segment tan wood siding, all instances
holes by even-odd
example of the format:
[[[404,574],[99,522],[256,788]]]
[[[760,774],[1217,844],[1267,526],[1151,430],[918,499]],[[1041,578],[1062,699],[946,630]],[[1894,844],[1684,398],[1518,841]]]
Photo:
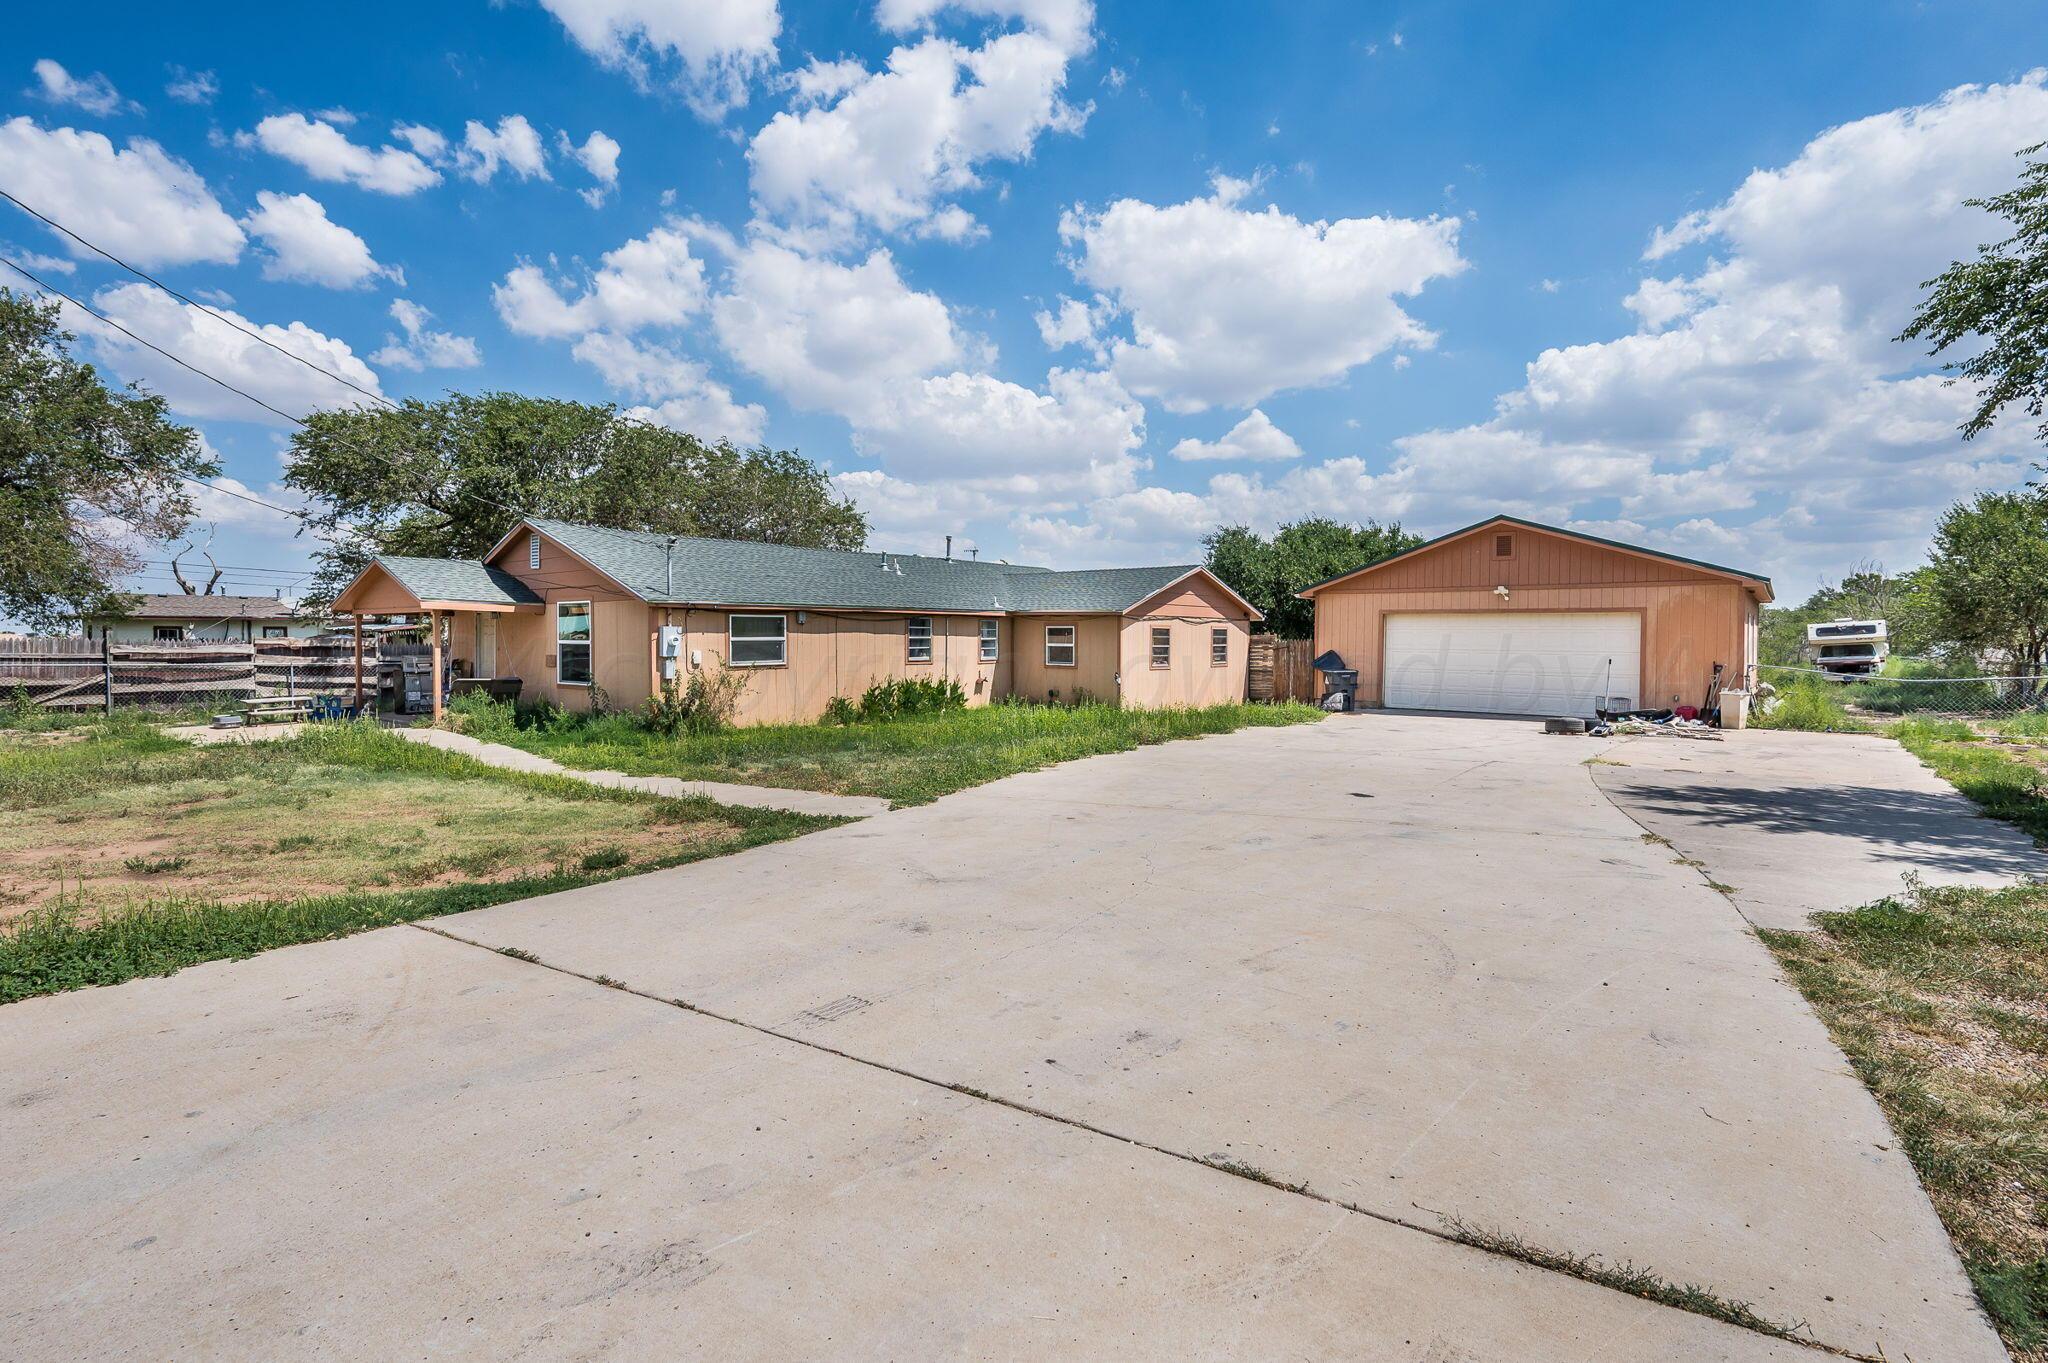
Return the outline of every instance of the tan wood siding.
[[[1122,629],[1122,702],[1136,708],[1197,707],[1243,701],[1246,697],[1248,650],[1248,620],[1211,617],[1128,616]],[[1151,666],[1151,630],[1162,627],[1170,631],[1170,666],[1164,670]],[[1220,628],[1227,632],[1227,662],[1220,667],[1212,663],[1211,630]]]
[[[551,600],[637,600],[588,563],[544,535],[540,570],[529,569],[528,538],[522,534],[506,545],[489,563],[519,579],[538,594]]]
[[[1725,577],[1518,526],[1489,527],[1324,590],[1366,589],[1383,591],[1536,586],[1571,586],[1729,581]],[[1514,552],[1507,558],[1494,557],[1496,535],[1511,536]]]
[[[1010,630],[1008,621],[999,621],[999,659],[992,664],[979,662],[979,617],[933,615],[932,662],[917,664],[907,662],[907,615],[811,610],[741,610],[696,607],[657,610],[656,615],[685,628],[680,665],[687,668],[694,652],[704,667],[724,666],[729,651],[728,622],[731,613],[784,615],[787,641],[785,665],[739,668],[748,679],[735,716],[739,724],[800,723],[818,719],[834,695],[856,700],[876,682],[909,676],[958,681],[972,705],[982,705],[1008,694]]]
[[[1097,700],[1119,700],[1118,675],[1121,662],[1121,617],[1112,615],[1013,616],[1010,635],[1015,639],[1013,675],[1016,695],[1029,700],[1045,701],[1056,691],[1060,700],[1067,701],[1083,690]],[[1076,666],[1047,666],[1045,662],[1045,628],[1052,625],[1076,626]]]
[[[1399,612],[1613,611],[1638,610],[1644,614],[1640,705],[1698,704],[1703,699],[1714,662],[1726,664],[1729,678],[1740,678],[1750,662],[1745,646],[1750,600],[1739,583],[1705,581],[1687,585],[1657,584],[1521,588],[1504,603],[1489,589],[1388,591],[1327,591],[1316,598],[1315,653],[1333,649],[1360,672],[1360,703],[1375,706],[1382,703],[1381,664],[1385,616]]]

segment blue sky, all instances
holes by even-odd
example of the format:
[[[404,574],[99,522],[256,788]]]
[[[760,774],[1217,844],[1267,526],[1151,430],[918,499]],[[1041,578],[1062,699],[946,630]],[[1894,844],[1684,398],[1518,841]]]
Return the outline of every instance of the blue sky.
[[[1167,6],[1060,0],[889,0],[847,7],[758,0],[515,0],[271,13],[258,25],[239,7],[34,8],[10,26],[0,186],[321,365],[388,396],[497,388],[615,402],[700,434],[798,449],[829,467],[889,548],[935,551],[948,531],[987,554],[1073,566],[1190,559],[1213,524],[1375,516],[1435,534],[1501,509],[1771,573],[1790,596],[1869,559],[1907,567],[1947,500],[2024,480],[2033,453],[2022,421],[1963,445],[1953,433],[1967,401],[1895,335],[1923,279],[1994,232],[1958,199],[2009,185],[2017,149],[2048,137],[2048,13],[2020,4]],[[156,342],[292,411],[360,400],[5,210],[0,250]],[[232,487],[281,504],[283,426],[77,319],[92,359],[165,393],[224,456]],[[314,547],[282,513],[212,494],[203,508],[236,589],[287,589]],[[168,585],[157,548],[137,586]]]

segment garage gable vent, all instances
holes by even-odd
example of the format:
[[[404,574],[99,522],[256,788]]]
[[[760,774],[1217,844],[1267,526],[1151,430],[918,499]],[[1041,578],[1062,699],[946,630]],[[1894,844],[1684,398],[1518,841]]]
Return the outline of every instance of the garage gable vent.
[[[1514,550],[1514,536],[1509,533],[1499,533],[1494,536],[1494,558],[1505,558],[1512,557]]]
[[[532,533],[529,538],[529,569],[538,569],[541,565],[541,536],[537,533]]]

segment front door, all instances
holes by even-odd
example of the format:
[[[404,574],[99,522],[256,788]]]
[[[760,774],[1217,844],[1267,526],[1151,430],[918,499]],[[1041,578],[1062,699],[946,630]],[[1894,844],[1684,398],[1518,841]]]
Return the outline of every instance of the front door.
[[[475,676],[482,679],[494,678],[496,673],[497,629],[497,616],[491,613],[480,613],[475,616]]]

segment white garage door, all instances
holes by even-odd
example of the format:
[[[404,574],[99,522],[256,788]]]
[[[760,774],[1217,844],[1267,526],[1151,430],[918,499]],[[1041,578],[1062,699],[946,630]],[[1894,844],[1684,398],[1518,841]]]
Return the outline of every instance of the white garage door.
[[[1625,698],[1628,707],[1640,706],[1640,617],[1633,613],[1501,612],[1462,614],[1395,614],[1385,618],[1384,701],[1386,707],[1589,717],[1604,697]]]

